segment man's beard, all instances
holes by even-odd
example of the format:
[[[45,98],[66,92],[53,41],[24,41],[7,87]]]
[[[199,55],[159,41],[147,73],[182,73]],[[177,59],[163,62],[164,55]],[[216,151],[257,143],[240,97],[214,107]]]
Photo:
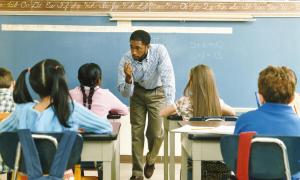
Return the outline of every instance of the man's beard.
[[[133,56],[133,59],[137,61],[142,62],[142,60],[143,60],[147,57],[147,53],[146,53],[139,58],[134,58]]]

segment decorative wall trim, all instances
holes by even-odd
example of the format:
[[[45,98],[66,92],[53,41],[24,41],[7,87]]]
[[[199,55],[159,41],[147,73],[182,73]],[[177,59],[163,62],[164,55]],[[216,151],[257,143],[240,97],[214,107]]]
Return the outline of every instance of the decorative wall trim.
[[[179,0],[169,1],[154,0],[148,1],[132,0],[128,1],[120,0],[97,0],[99,1],[65,0],[0,0],[0,14],[8,14],[11,12],[17,12],[21,14],[55,15],[58,12],[64,15],[71,15],[84,13],[86,15],[94,15],[115,12],[176,12],[209,13],[244,13],[253,15],[257,14],[258,16],[261,14],[265,15],[288,16],[300,16],[300,1],[177,1]]]

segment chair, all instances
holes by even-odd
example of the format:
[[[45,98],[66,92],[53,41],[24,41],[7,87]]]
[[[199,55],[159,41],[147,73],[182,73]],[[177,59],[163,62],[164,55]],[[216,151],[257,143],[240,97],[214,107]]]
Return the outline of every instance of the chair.
[[[300,171],[300,162],[299,164],[300,156],[299,150],[300,148],[300,137],[282,136],[255,136],[251,142],[252,146],[251,147],[249,163],[249,179],[290,179],[292,174],[294,174]],[[238,145],[239,137],[238,135],[231,135],[222,137],[220,142],[223,159],[228,168],[229,168],[236,173],[237,163]]]
[[[17,171],[21,172],[26,174],[26,169],[24,159],[21,155],[21,149],[22,149],[17,132],[5,132],[0,134],[0,153],[3,161],[9,168],[14,169],[13,179],[16,179],[16,175]],[[56,151],[58,145],[64,133],[50,133],[44,134],[38,133],[36,134],[32,134],[39,156],[41,166],[43,174],[48,174],[50,170]],[[73,146],[71,152],[69,160],[68,159],[67,169],[73,168],[75,164],[79,163],[82,149],[83,145],[83,141],[81,136],[77,135]]]
[[[236,116],[200,116],[198,117],[192,117],[191,116],[190,121],[236,121],[238,117]]]

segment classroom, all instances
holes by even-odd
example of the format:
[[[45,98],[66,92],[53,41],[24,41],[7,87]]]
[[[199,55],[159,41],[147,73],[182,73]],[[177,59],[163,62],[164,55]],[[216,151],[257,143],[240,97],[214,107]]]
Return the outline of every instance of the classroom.
[[[44,59],[56,59],[64,68],[66,80],[69,89],[75,88],[80,84],[77,78],[79,67],[86,63],[94,63],[100,66],[102,72],[101,87],[108,90],[118,99],[128,107],[130,107],[130,98],[124,97],[118,88],[119,82],[118,75],[120,62],[125,53],[129,51],[132,46],[129,39],[132,33],[137,30],[143,30],[149,33],[151,37],[151,44],[162,44],[166,49],[170,58],[174,72],[175,88],[174,100],[178,100],[182,96],[190,77],[191,69],[200,64],[206,65],[213,71],[220,98],[234,109],[237,119],[244,113],[257,109],[257,102],[255,94],[258,90],[258,83],[260,72],[270,65],[275,66],[285,66],[293,70],[295,77],[300,77],[300,2],[296,0],[260,0],[256,1],[232,0],[201,0],[193,1],[173,0],[169,1],[157,0],[142,1],[118,0],[46,0],[0,0],[0,66],[9,69],[15,80],[24,69],[31,68],[35,64]],[[194,149],[185,149],[184,138],[187,148],[198,147],[206,147],[202,144],[197,144],[199,137],[190,138],[189,133],[179,133],[172,130],[185,125],[164,117],[164,141],[159,149],[156,168],[152,179],[158,180],[197,179],[205,179],[201,173],[201,161],[223,160],[220,147],[220,140],[223,135],[213,138],[214,145],[200,152],[204,155],[207,150],[218,154],[218,158],[208,155],[202,159],[190,154]],[[132,174],[132,150],[130,108],[130,113],[112,121],[112,137],[96,137],[89,135],[83,138],[82,161],[102,161],[103,179],[129,179]],[[189,159],[191,155],[193,171],[189,170],[187,161],[183,163],[182,159]],[[39,99],[39,95],[34,93],[34,89],[28,88],[33,99]],[[148,143],[145,137],[144,157],[147,153]],[[93,156],[96,146],[102,154]],[[295,168],[290,163],[291,171],[296,173],[299,165]],[[295,85],[295,92],[300,92],[299,85]],[[113,149],[112,154],[107,155],[109,149]],[[157,88],[140,87],[145,90]],[[6,175],[1,175],[0,179],[6,179]],[[200,172],[195,172],[195,168],[200,168]],[[106,142],[100,145],[96,141]],[[74,171],[75,179],[78,178]],[[201,153],[196,149],[196,153]]]

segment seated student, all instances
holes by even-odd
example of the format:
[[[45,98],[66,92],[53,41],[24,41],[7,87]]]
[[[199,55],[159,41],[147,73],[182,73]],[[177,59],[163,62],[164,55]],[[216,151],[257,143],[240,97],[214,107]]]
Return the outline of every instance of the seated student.
[[[93,63],[88,63],[81,66],[78,71],[78,79],[80,83],[80,86],[70,90],[70,94],[72,99],[83,105],[101,117],[106,117],[110,111],[117,114],[126,115],[128,114],[128,107],[124,104],[115,96],[107,89],[102,89],[100,86],[102,77],[101,69],[97,64]]]
[[[75,131],[82,130],[86,132],[103,133],[112,133],[112,126],[106,118],[101,118],[81,105],[73,101],[70,97],[65,77],[65,72],[63,66],[58,61],[51,59],[45,59],[36,64],[30,69],[29,68],[22,71],[17,80],[13,95],[15,101],[17,105],[15,111],[6,119],[0,123],[0,132],[9,131],[13,131],[17,129],[29,129],[34,132],[61,132],[67,130],[71,130]],[[39,102],[33,101],[26,84],[26,74],[29,73],[29,83],[33,90],[38,94],[40,98]]]
[[[13,111],[15,107],[15,102],[14,104],[13,96],[14,80],[12,74],[8,69],[1,67],[0,68],[0,113],[5,113],[5,112],[9,113]]]
[[[176,113],[181,116],[182,116],[184,120],[189,120],[191,117],[208,116],[235,115],[234,111],[229,105],[225,104],[223,100],[219,98],[215,81],[213,72],[208,66],[200,64],[192,68],[190,72],[189,82],[187,84],[184,91],[184,96],[175,102],[175,105],[168,106],[162,109],[159,116],[167,116]],[[203,161],[202,164],[203,177],[205,174],[207,179],[220,179],[223,174],[228,174],[228,171],[226,167],[222,162],[216,161]],[[192,179],[190,171],[188,174],[188,179]]]
[[[260,100],[263,105],[258,108],[257,110],[251,111],[241,115],[237,120],[234,133],[237,134],[241,133],[241,132],[254,131],[258,134],[269,135],[281,135],[300,136],[300,118],[295,112],[293,108],[290,104],[294,99],[295,95],[296,79],[295,73],[290,69],[286,67],[282,66],[283,67],[268,66],[267,68],[260,72],[258,80],[258,90],[260,95]]]
[[[221,99],[219,98],[213,72],[208,66],[200,64],[192,68],[190,72],[189,82],[187,84],[184,91],[184,96],[175,102],[175,105],[168,106],[162,109],[159,116],[166,116],[177,113],[178,115],[182,116],[184,120],[189,120],[191,117],[208,116],[235,115],[234,110]]]

